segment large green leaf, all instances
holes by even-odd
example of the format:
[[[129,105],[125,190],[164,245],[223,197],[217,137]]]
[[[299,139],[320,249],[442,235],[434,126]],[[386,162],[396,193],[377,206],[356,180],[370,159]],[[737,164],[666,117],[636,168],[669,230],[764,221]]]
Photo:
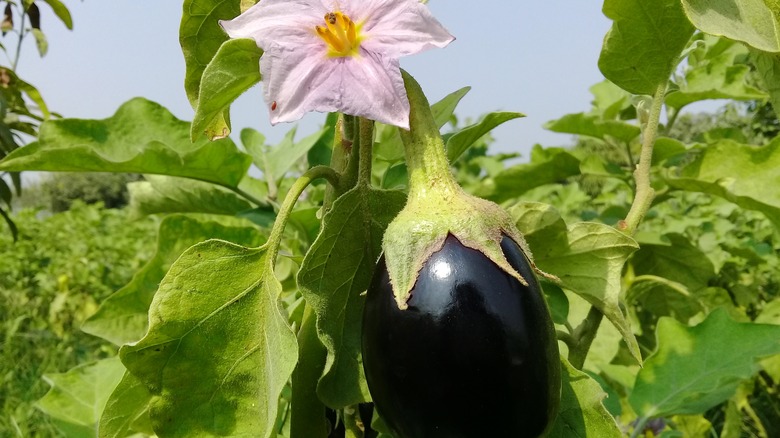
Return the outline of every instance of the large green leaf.
[[[744,208],[759,211],[767,215],[776,227],[780,227],[780,190],[776,190],[780,185],[780,139],[776,139],[764,147],[739,144],[730,140],[723,140],[696,150],[693,161],[667,176],[666,181],[672,187],[689,191],[706,193],[722,197]]]
[[[186,177],[234,187],[241,181],[251,163],[250,157],[238,151],[229,138],[210,143],[206,138],[192,144],[189,138],[189,124],[174,117],[169,111],[158,104],[141,98],[135,98],[123,104],[111,118],[100,120],[66,119],[45,121],[40,128],[38,141],[16,150],[7,156],[0,164],[0,170],[15,171],[32,170],[55,171],[81,171],[147,173]]]
[[[607,395],[598,383],[586,374],[574,368],[566,360],[562,358],[562,370],[561,405],[558,416],[547,438],[591,437],[596,438],[618,438],[623,436],[615,420],[603,405],[602,401]]]
[[[536,187],[562,181],[569,177],[580,173],[579,160],[562,148],[543,148],[538,145],[533,148],[530,162],[510,167],[498,173],[495,177],[486,179],[483,184],[475,190],[475,195],[498,202],[502,202],[520,195]]]
[[[118,345],[139,340],[146,332],[148,324],[148,313],[151,302],[160,282],[171,265],[187,248],[211,238],[217,238],[249,246],[259,245],[265,241],[265,237],[258,233],[256,228],[244,225],[243,221],[236,219],[227,224],[210,219],[201,220],[181,215],[172,215],[165,218],[160,225],[158,236],[157,250],[153,258],[137,272],[129,283],[104,301],[96,313],[83,324],[82,330],[93,335],[101,337]]]
[[[323,229],[305,257],[298,276],[299,286],[308,304],[313,307],[317,315],[317,326],[320,339],[329,351],[323,374],[318,386],[318,395],[325,404],[333,408],[339,408],[370,400],[363,373],[360,335],[364,297],[360,296],[369,286],[376,262],[381,252],[382,236],[387,225],[403,207],[406,197],[400,192],[372,190],[361,185],[338,198],[326,216]]]
[[[191,138],[196,141],[203,133],[211,140],[226,137],[230,132],[229,107],[235,99],[260,81],[259,62],[262,50],[258,48],[254,40],[248,39],[236,39],[224,42],[204,71],[201,79],[197,105],[191,129]]]
[[[674,415],[703,413],[710,408],[731,398],[741,381],[750,377],[759,370],[758,362],[760,358],[780,353],[780,325],[738,323],[732,320],[724,309],[720,308],[709,315],[705,321],[694,327],[688,327],[670,318],[660,318],[657,328],[658,349],[647,360],[637,377],[629,402],[640,417],[647,418]]]
[[[678,63],[681,54],[694,30],[684,13],[679,0],[657,0],[649,2],[645,0],[604,0],[603,13],[614,22],[606,35],[598,63],[600,69],[606,78],[622,88],[634,94],[652,95],[660,85],[665,84]]]
[[[152,396],[148,389],[140,380],[126,370],[124,375],[108,399],[99,421],[98,434],[99,438],[123,438],[135,432],[144,433],[149,435],[153,434],[149,418],[149,406]]]
[[[159,213],[200,213],[230,215],[236,215],[241,212],[251,209],[252,205],[243,198],[228,190],[212,184],[194,180],[174,177],[155,175],[147,175],[144,181],[133,182],[128,184],[128,191],[130,195],[129,211],[135,217]]]
[[[642,360],[637,342],[626,318],[621,309],[621,278],[623,266],[630,255],[639,248],[637,244],[632,238],[604,224],[580,222],[563,229],[563,221],[552,207],[538,203],[520,203],[509,210],[517,222],[518,229],[525,235],[537,266],[547,272],[557,276],[561,281],[561,285],[579,295],[601,311],[621,333],[631,353],[638,362]]]
[[[638,137],[640,133],[640,127],[625,122],[614,120],[604,120],[602,117],[581,113],[569,114],[558,119],[545,124],[545,128],[554,132],[588,136],[604,140],[610,137],[620,140],[624,142],[629,142]]]
[[[241,0],[185,0],[183,6],[183,13],[179,31],[179,38],[183,53],[186,67],[184,86],[191,105],[196,108],[198,104],[201,80],[206,66],[210,63],[222,44],[229,38],[219,25],[219,20],[227,20],[232,19],[239,15]]]
[[[120,357],[130,372],[141,380],[153,395],[150,412],[152,425],[159,436],[183,437],[204,436],[275,436],[278,399],[297,362],[297,343],[278,298],[283,288],[273,274],[273,261],[265,247],[248,248],[217,240],[211,240],[192,247],[179,257],[163,280],[150,308],[148,333],[138,343],[124,345],[120,350]]]
[[[516,112],[493,112],[488,114],[479,122],[464,128],[449,137],[446,144],[448,161],[452,163],[456,160],[471,146],[484,135],[491,131],[491,130],[507,121],[526,116]]]
[[[99,418],[111,393],[120,381],[124,372],[124,367],[118,358],[114,357],[96,362],[82,365],[61,374],[48,374],[43,377],[52,386],[49,391],[38,403],[38,407],[48,415],[52,417],[57,425],[68,437],[79,438],[92,438],[96,436]]]
[[[681,0],[686,15],[695,26],[702,31],[710,34],[717,35],[744,42],[758,49],[769,52],[780,52],[780,30],[778,25],[777,16],[767,4],[767,0]]]

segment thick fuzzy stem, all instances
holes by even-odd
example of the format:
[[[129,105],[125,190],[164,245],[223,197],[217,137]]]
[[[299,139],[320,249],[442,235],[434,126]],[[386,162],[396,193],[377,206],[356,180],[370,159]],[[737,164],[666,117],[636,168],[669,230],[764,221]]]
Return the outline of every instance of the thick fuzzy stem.
[[[425,197],[432,191],[440,195],[449,192],[460,192],[461,190],[450,171],[449,164],[447,160],[445,147],[430,109],[429,103],[418,83],[407,73],[402,71],[410,105],[410,125],[415,128],[410,131],[401,129],[400,132],[405,148],[406,161],[409,178],[409,196]]]

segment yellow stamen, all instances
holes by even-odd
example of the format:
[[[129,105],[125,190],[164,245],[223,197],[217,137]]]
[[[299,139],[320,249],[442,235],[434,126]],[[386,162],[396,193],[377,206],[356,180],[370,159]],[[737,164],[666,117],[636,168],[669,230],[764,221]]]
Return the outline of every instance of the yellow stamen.
[[[317,34],[326,44],[328,48],[328,56],[333,57],[338,57],[357,56],[359,52],[360,43],[363,38],[360,34],[360,25],[356,25],[349,17],[339,12],[330,12],[324,16],[325,27],[317,26],[315,29]]]

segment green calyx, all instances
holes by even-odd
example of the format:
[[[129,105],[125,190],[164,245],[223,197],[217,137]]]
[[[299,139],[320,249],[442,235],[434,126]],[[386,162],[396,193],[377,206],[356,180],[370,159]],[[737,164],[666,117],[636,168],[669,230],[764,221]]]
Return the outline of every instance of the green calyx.
[[[387,268],[397,304],[400,309],[405,309],[420,271],[431,255],[441,249],[447,236],[451,234],[465,246],[481,252],[503,270],[516,278],[523,284],[529,284],[508,262],[499,245],[504,235],[513,239],[533,263],[529,248],[509,215],[496,204],[465,193],[452,176],[446,157],[445,147],[431,113],[428,101],[416,81],[407,72],[402,72],[411,108],[410,117],[410,131],[401,130],[401,136],[404,143],[409,177],[409,194],[406,206],[389,225],[384,235],[383,246]],[[536,273],[549,278],[555,278],[540,271],[534,266]]]

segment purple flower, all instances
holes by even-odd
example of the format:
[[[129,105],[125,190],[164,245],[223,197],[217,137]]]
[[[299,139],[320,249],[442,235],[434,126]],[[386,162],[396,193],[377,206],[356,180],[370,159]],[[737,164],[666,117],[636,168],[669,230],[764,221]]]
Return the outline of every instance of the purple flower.
[[[398,58],[436,47],[444,47],[455,39],[430,13],[426,6],[414,0],[262,0],[233,20],[220,22],[230,38],[252,38],[264,52],[260,61],[265,100],[270,110],[272,124],[299,120],[307,111],[338,112],[362,117],[409,129],[409,105],[400,71]]]

